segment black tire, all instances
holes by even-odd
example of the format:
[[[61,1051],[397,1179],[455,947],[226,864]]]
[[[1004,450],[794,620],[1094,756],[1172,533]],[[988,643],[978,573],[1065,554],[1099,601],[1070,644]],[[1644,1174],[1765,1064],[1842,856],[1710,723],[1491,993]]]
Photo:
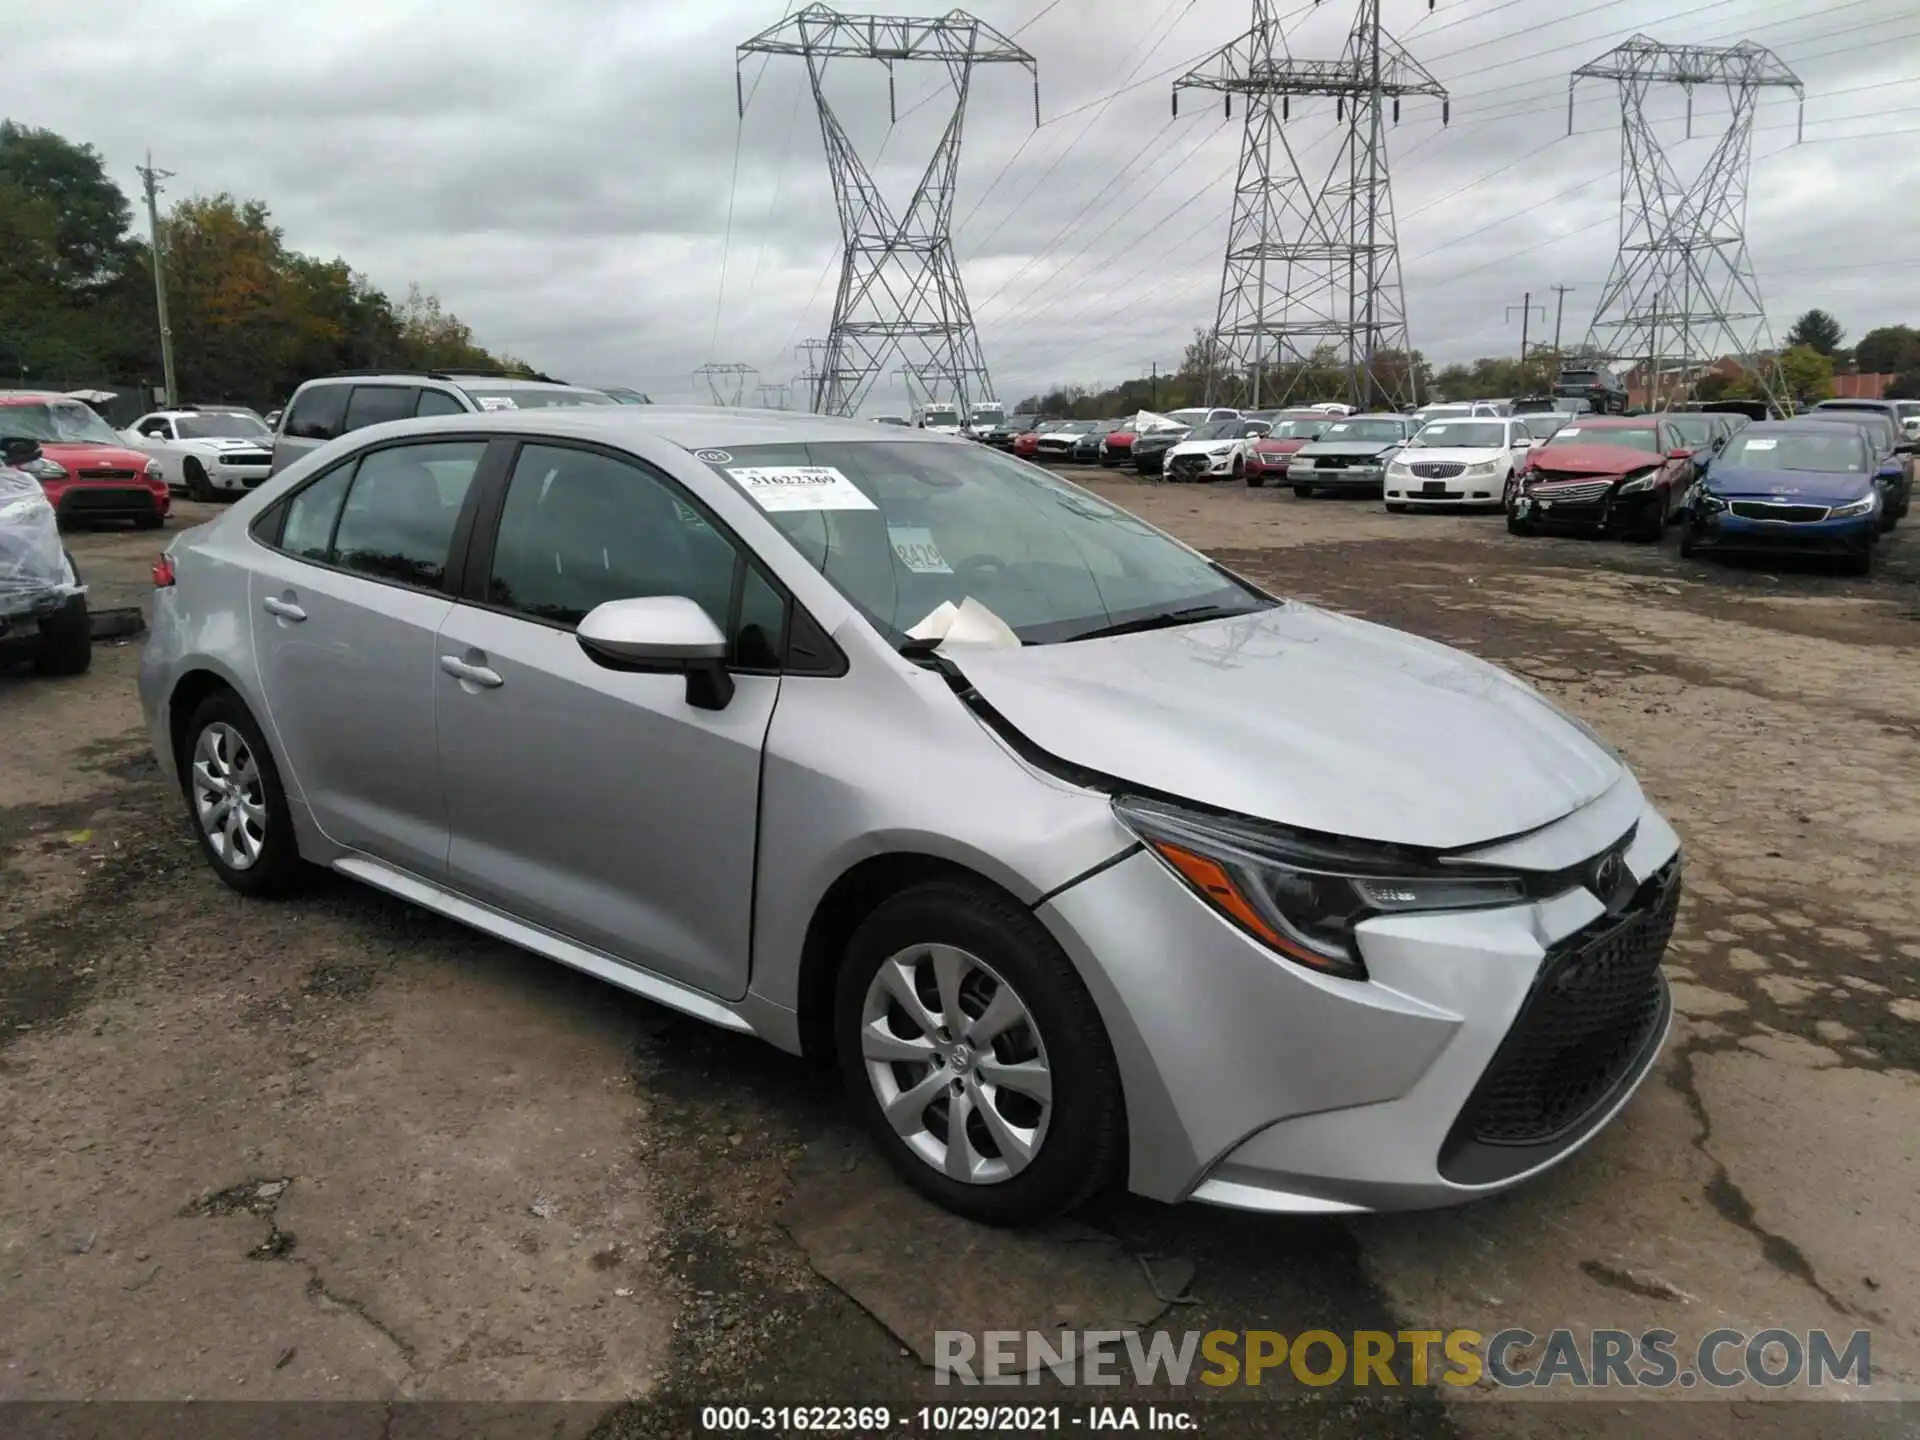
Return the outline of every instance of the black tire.
[[[164,515],[154,514],[136,518],[134,523],[136,529],[144,531],[156,530],[162,527],[165,519]]]
[[[34,657],[34,667],[37,673],[51,677],[78,676],[90,669],[92,645],[91,624],[84,593],[69,597],[60,609],[40,622],[40,645]]]
[[[184,460],[184,469],[189,497],[197,502],[212,503],[216,498],[214,490],[204,468],[197,458],[190,456]]]
[[[1264,474],[1256,474],[1249,472],[1245,477],[1245,482],[1248,488],[1263,488],[1265,484]]]
[[[1292,487],[1294,497],[1302,499],[1312,498],[1314,491],[1313,485],[1296,483]]]
[[[1666,523],[1665,498],[1661,496],[1655,505],[1650,508],[1647,517],[1638,522],[1628,533],[1627,538],[1631,541],[1642,544],[1658,544],[1664,536]]]
[[[275,761],[255,720],[244,703],[232,691],[220,689],[201,702],[188,722],[178,758],[182,790],[190,822],[203,853],[217,875],[233,889],[249,897],[283,894],[295,884],[301,867],[291,816]],[[266,824],[255,861],[243,867],[229,862],[214,845],[197,811],[195,761],[204,734],[214,726],[225,726],[238,734],[255,763],[258,779],[258,802],[265,807]]]
[[[976,1222],[1016,1226],[1042,1220],[1074,1208],[1117,1177],[1125,1152],[1124,1109],[1116,1061],[1092,998],[1057,943],[1030,912],[999,892],[964,880],[921,883],[885,902],[862,923],[849,945],[835,985],[834,1034],[839,1066],[852,1103],[906,1182],[937,1203]],[[994,1183],[966,1183],[937,1170],[894,1131],[868,1077],[861,1041],[867,992],[881,966],[905,950],[943,944],[970,953],[1000,977],[1023,1003],[1046,1055],[1053,1105],[1036,1155],[1023,1169]],[[1018,1037],[1018,1025],[1001,1038]]]
[[[1531,522],[1520,517],[1509,510],[1506,516],[1506,528],[1510,534],[1521,536],[1530,536],[1534,534],[1534,528]]]
[[[1678,553],[1681,558],[1693,558],[1699,553],[1694,524],[1690,517],[1683,517],[1680,522]]]
[[[1864,578],[1871,575],[1873,566],[1873,549],[1869,547],[1857,553],[1848,555],[1842,563],[1841,573],[1851,576]]]
[[[1389,501],[1385,503],[1385,509],[1391,513],[1405,513],[1409,507],[1404,502],[1397,502]]]
[[[1236,456],[1232,467],[1231,478],[1235,480],[1244,480],[1246,471],[1243,457]]]

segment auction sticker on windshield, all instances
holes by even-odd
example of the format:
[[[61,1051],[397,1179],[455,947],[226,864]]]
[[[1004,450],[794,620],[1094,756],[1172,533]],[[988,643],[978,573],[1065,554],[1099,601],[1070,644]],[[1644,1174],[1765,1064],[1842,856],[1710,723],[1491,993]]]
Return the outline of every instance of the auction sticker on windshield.
[[[832,466],[795,466],[791,467],[741,467],[728,469],[727,473],[741,484],[751,498],[767,512],[854,510],[874,510],[878,508],[844,473]]]
[[[940,553],[929,529],[923,527],[888,525],[889,540],[896,557],[909,572],[920,574],[953,574],[952,570]]]
[[[483,411],[493,411],[513,409],[518,407],[512,398],[505,396],[478,396],[477,401]]]

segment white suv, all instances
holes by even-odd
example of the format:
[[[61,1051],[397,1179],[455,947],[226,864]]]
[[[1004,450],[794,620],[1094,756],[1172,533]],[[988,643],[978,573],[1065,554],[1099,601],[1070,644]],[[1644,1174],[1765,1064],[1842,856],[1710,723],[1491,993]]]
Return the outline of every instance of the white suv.
[[[557,406],[610,405],[618,403],[606,393],[541,377],[528,378],[487,373],[398,370],[342,373],[302,383],[280,416],[278,432],[273,437],[271,472],[276,473],[326,442],[366,426],[400,419]]]

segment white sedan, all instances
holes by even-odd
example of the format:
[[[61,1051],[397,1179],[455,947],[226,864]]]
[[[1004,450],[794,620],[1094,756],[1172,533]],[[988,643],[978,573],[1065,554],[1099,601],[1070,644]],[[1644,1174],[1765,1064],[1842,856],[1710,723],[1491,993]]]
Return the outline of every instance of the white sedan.
[[[1387,466],[1385,477],[1385,501],[1388,511],[1402,511],[1413,505],[1456,505],[1498,509],[1503,505],[1507,481],[1534,441],[1522,417],[1436,419],[1423,426]]]
[[[152,412],[120,433],[129,446],[159,461],[171,490],[184,490],[194,500],[211,501],[223,493],[238,494],[254,488],[266,478],[271,468],[273,436],[266,424],[250,411],[237,407],[213,407]]]
[[[1243,479],[1254,442],[1268,434],[1271,427],[1265,422],[1236,418],[1214,420],[1197,426],[1183,439],[1168,449],[1163,460],[1163,474],[1168,481],[1210,480],[1224,478]]]

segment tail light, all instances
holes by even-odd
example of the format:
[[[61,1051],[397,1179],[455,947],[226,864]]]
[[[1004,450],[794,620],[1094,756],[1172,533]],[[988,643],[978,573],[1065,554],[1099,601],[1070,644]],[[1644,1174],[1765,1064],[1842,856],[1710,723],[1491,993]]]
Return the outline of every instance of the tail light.
[[[163,553],[153,564],[151,572],[155,588],[168,588],[175,585],[176,578],[174,566],[169,555]]]

